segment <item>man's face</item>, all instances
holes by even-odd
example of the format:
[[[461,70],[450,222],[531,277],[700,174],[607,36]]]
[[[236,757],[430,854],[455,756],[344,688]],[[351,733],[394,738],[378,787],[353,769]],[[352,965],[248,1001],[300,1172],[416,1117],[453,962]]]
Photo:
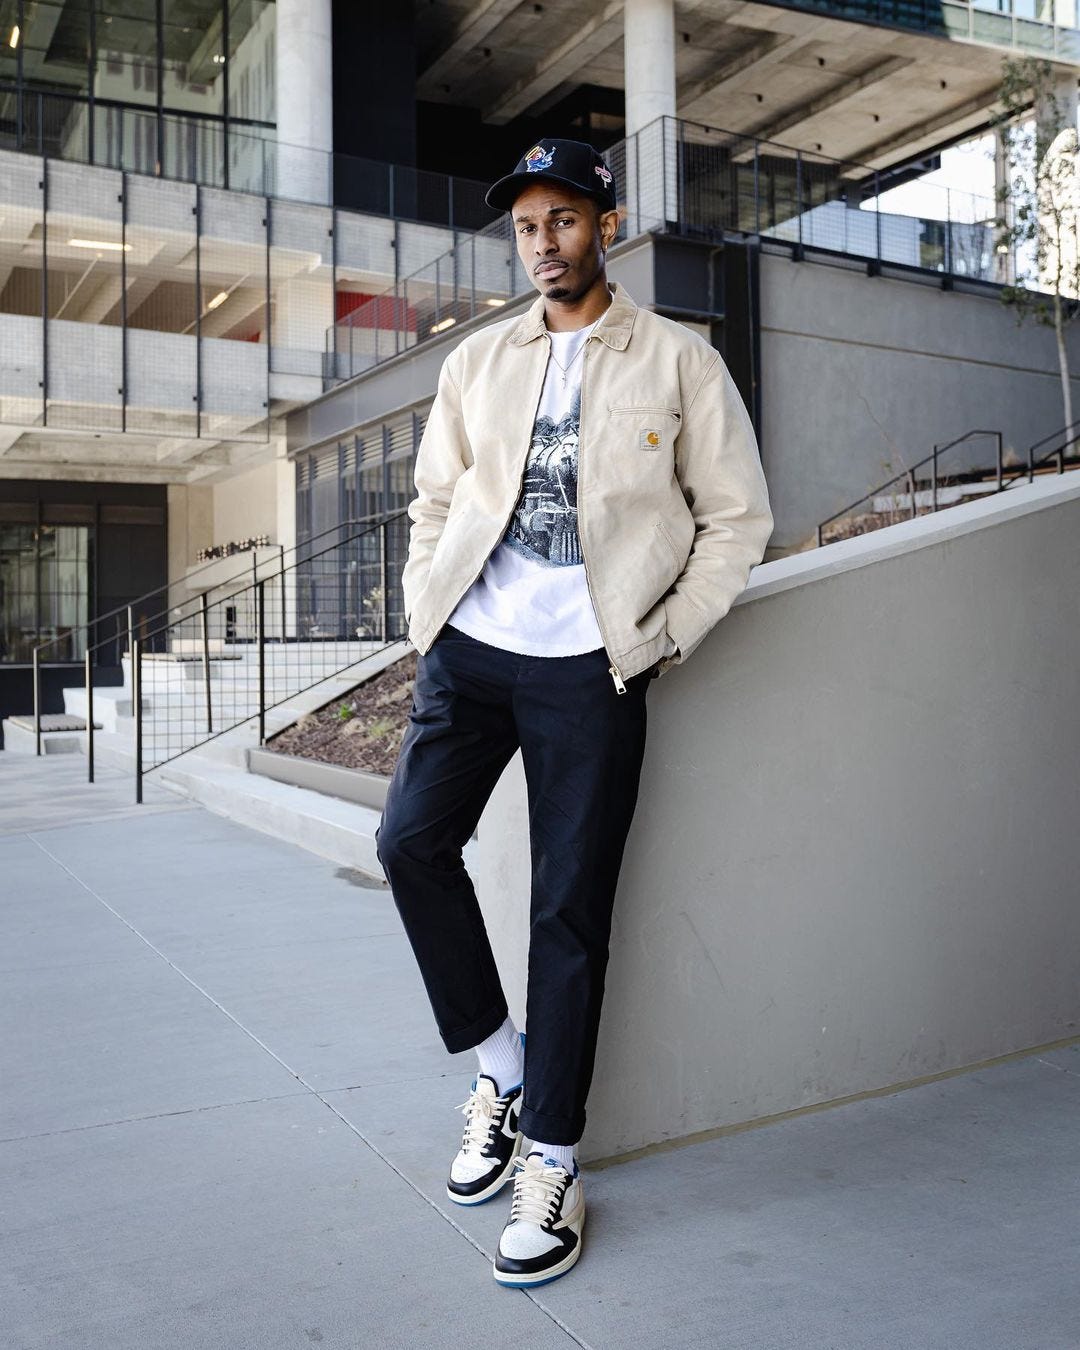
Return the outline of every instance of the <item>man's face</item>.
[[[537,290],[547,299],[560,302],[573,301],[586,293],[604,272],[604,251],[618,231],[617,211],[603,211],[593,198],[557,184],[541,181],[524,189],[514,202],[510,212],[514,227],[518,256]]]

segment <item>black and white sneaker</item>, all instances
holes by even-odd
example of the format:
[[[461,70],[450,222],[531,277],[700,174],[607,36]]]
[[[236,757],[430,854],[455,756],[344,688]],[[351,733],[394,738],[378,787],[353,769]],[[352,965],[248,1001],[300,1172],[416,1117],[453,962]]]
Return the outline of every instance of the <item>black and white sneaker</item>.
[[[467,1118],[461,1148],[452,1162],[447,1188],[449,1198],[460,1205],[475,1205],[491,1199],[509,1178],[524,1139],[517,1125],[522,1103],[523,1084],[519,1084],[503,1095],[498,1094],[496,1081],[488,1075],[479,1072],[472,1084],[470,1096],[460,1106]]]
[[[566,1273],[580,1257],[585,1214],[583,1189],[576,1158],[572,1173],[537,1149],[518,1157],[515,1162],[514,1191],[510,1217],[502,1232],[493,1263],[494,1277],[498,1283],[512,1287],[526,1287],[546,1283]]]

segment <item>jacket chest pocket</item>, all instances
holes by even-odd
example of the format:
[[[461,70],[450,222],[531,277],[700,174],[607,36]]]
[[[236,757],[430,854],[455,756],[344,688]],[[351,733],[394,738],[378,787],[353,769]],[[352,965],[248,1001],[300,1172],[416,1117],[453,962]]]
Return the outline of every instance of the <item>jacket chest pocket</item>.
[[[681,427],[682,411],[667,404],[643,404],[611,406],[608,410],[611,421],[611,429],[621,446],[643,452],[672,452],[674,441]]]

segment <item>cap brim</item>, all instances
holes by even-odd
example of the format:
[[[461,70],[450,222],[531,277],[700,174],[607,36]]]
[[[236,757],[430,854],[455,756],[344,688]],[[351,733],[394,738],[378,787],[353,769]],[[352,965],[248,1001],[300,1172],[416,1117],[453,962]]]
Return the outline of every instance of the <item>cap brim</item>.
[[[614,201],[608,199],[605,194],[598,192],[589,192],[573,180],[551,173],[534,171],[511,174],[495,182],[488,190],[485,196],[486,203],[494,209],[509,211],[520,192],[529,186],[542,181],[557,183],[572,190],[577,194],[593,197],[606,209],[616,209]]]

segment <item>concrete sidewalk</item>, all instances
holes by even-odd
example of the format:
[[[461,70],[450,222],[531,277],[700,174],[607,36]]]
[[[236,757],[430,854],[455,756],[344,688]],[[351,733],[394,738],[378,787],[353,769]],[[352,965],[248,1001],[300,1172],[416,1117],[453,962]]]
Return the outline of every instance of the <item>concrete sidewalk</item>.
[[[129,780],[107,769],[88,787],[82,756],[29,762],[0,757],[0,905],[3,1018],[0,1024],[0,1346],[60,1350],[138,1350],[433,1347],[766,1350],[1079,1350],[1080,1044],[1017,1057],[937,1081],[584,1170],[588,1215],[583,1256],[571,1274],[530,1294],[495,1286],[490,1261],[509,1207],[509,1190],[474,1211],[452,1206],[443,1189],[475,1057],[445,1053],[387,886],[147,787],[147,806],[133,808]]]

